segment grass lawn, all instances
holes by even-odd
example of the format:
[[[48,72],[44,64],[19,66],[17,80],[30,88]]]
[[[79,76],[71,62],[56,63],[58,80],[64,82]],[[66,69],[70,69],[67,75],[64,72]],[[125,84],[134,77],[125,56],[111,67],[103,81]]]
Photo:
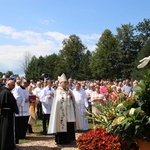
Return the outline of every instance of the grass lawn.
[[[20,139],[19,142],[20,144],[23,143],[31,142],[34,136],[36,137],[37,136],[43,136],[42,133],[42,129],[43,131],[42,126],[42,120],[37,120],[37,124],[34,126],[32,126],[33,132],[35,133],[31,134],[27,133],[27,137],[24,139]],[[93,128],[93,124],[90,120],[89,123],[89,129]],[[32,138],[29,137],[32,136]],[[47,127],[48,129],[48,124]]]
[[[32,126],[32,129],[34,133],[33,132],[32,136],[37,136],[42,135],[42,120],[37,120],[37,124],[34,126]],[[30,137],[29,136],[28,137],[29,133],[27,133],[27,137],[24,139],[20,139],[19,141],[20,145],[22,143],[26,143],[31,141]]]

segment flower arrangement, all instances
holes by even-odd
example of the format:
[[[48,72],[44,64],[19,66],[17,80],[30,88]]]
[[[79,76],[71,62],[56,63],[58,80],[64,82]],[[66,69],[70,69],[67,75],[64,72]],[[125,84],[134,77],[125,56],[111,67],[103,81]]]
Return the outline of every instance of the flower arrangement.
[[[111,125],[109,127],[109,132],[113,132],[114,134],[119,136],[121,139],[126,140],[126,142],[130,144],[130,143],[135,141],[137,139],[145,140],[146,141],[150,141],[150,96],[150,70],[147,70],[147,72],[144,76],[142,80],[134,87],[133,86],[134,96],[128,99],[117,106],[116,109],[118,112],[116,116],[112,121]],[[142,62],[138,67],[144,67],[148,62],[146,58],[142,61],[146,60],[146,63]]]
[[[94,105],[100,110],[100,114],[95,114],[91,112],[87,111],[90,117],[89,118],[94,120],[96,123],[95,129],[91,130],[88,132],[80,135],[77,140],[77,144],[80,150],[86,150],[98,149],[105,150],[121,150],[138,149],[134,143],[136,142],[136,139],[140,139],[144,141],[150,141],[150,70],[147,70],[147,72],[144,76],[142,80],[133,88],[133,96],[128,98],[124,101],[118,101],[109,103],[108,102],[106,106]],[[150,60],[150,56],[146,58],[145,58],[140,61],[142,63],[137,68],[141,68],[145,66]],[[131,147],[132,143],[135,146]]]
[[[133,96],[126,99],[126,101],[121,102],[113,104],[114,105],[104,106],[106,107],[97,106],[95,107],[99,108],[101,113],[97,115],[95,114],[91,114],[93,115],[93,119],[97,122],[97,126],[105,128],[107,133],[113,134],[117,136],[122,140],[126,142],[129,145],[135,142],[137,140],[135,139],[140,139],[144,141],[150,141],[150,90],[150,70],[147,70],[147,72],[144,76],[142,80],[133,88]],[[150,57],[147,57],[139,62],[143,62],[137,67],[139,68],[143,67],[147,64],[150,59]]]
[[[120,140],[118,136],[114,136],[113,134],[107,133],[105,128],[96,128],[91,130],[86,133],[83,133],[79,135],[77,141],[77,145],[80,150],[138,150],[138,148],[136,144],[135,143],[131,145],[126,145],[128,144],[124,141]]]
[[[118,112],[117,116],[113,119],[109,129],[111,130],[108,132],[112,132],[117,135],[128,143],[134,142],[134,140],[138,138],[142,140],[150,141],[150,130],[149,132],[150,126],[150,71],[149,69],[147,73],[144,78],[144,79],[141,80],[138,85],[133,88],[133,90],[135,93],[134,98],[133,98],[129,100],[125,101],[118,105],[118,107],[116,108]]]
[[[98,128],[94,130],[94,129],[91,130],[86,133],[84,133],[80,135],[79,136],[77,140],[77,145],[79,149],[84,150],[93,150],[97,149],[106,150],[118,150],[122,149],[120,147],[121,145],[117,136],[115,136],[112,134],[108,134],[106,133],[106,129],[102,128]]]
[[[126,131],[122,130],[119,134],[113,130],[115,130],[115,125],[120,125],[122,120],[124,119],[124,116],[119,112],[124,111],[126,105],[123,101],[122,104],[120,99],[116,100],[118,101],[111,101],[104,106],[103,106],[95,104],[92,105],[101,111],[99,112],[101,113],[97,114],[87,111],[87,114],[89,114],[88,118],[93,119],[96,124],[95,123],[94,128],[96,131],[99,130],[104,129],[106,138],[105,137],[104,143],[109,143],[109,137],[110,135],[114,137],[116,136],[118,138],[118,142],[120,145],[120,150],[128,150],[132,149],[133,150],[138,149],[136,144],[135,143],[135,142],[130,139],[130,143],[127,143],[126,138],[122,138],[122,136],[120,136],[120,133],[124,131],[124,132],[127,136],[129,134],[126,134]],[[83,146],[83,149],[87,150],[91,148],[92,145],[91,144],[88,148],[86,141],[90,141],[90,140],[99,142],[97,138],[98,136],[100,141],[104,139],[101,139],[101,135],[104,135],[100,133],[99,136],[97,135],[96,137],[96,132],[94,132],[94,129],[88,133],[84,134],[79,138],[81,140],[78,140],[78,147],[82,149],[81,147]],[[130,98],[126,103],[133,104],[134,102],[134,98]],[[110,149],[111,150],[113,150],[114,147],[112,146]],[[95,147],[98,147],[98,143],[96,145],[95,143]],[[93,133],[93,136],[91,136],[91,132]],[[114,142],[116,142],[112,140],[112,144]],[[100,142],[99,143],[100,144],[103,142]],[[109,87],[109,85],[106,86]],[[125,105],[125,106],[123,105],[124,103]],[[91,137],[90,138],[90,139],[87,138]],[[109,96],[109,91],[108,94]],[[79,143],[80,141],[80,145]]]

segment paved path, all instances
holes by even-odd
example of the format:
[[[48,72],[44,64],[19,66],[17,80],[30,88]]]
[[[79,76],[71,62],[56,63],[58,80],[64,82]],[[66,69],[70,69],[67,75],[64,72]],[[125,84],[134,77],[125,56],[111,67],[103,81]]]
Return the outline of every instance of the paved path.
[[[17,144],[17,148],[20,150],[78,150],[78,149],[75,142],[68,145],[56,145],[55,143],[54,136],[52,135],[45,135],[47,136],[42,135],[32,134],[28,134],[26,137],[27,142],[25,143]],[[77,134],[76,136],[78,136]]]

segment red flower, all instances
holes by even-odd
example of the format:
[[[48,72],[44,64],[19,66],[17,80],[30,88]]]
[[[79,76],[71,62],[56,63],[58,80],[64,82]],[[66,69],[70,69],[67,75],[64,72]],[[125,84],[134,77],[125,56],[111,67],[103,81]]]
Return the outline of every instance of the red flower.
[[[105,129],[101,128],[98,128],[94,130],[93,129],[89,131],[86,133],[81,134],[77,139],[77,142],[76,142],[79,149],[84,150],[93,150],[97,149],[104,150],[121,150],[123,148],[130,150],[134,147],[127,146],[127,144],[123,141],[120,142],[120,140],[118,136],[114,136],[113,134],[107,134]]]
[[[79,136],[77,140],[77,144],[78,148],[80,148],[82,150],[92,150],[96,149],[107,150],[121,150],[120,145],[120,143],[118,137],[115,136],[111,134],[107,134],[105,129],[101,128],[96,128],[98,129],[88,131],[87,133],[84,133]]]

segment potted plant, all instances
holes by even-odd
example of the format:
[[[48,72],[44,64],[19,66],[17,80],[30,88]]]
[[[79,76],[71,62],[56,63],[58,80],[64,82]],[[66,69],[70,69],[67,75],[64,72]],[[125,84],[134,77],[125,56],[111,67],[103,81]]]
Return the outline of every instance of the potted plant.
[[[117,110],[118,108],[118,114],[114,120],[113,120],[111,125],[109,127],[109,132],[113,132],[114,134],[119,135],[122,139],[127,141],[127,143],[130,143],[134,141],[135,140],[141,149],[147,150],[145,148],[141,147],[140,146],[141,141],[145,143],[146,145],[149,144],[150,144],[150,112],[150,71],[148,68],[147,72],[137,85],[133,88],[133,90],[135,94],[131,99],[127,99],[127,101],[125,101],[118,105]],[[140,61],[141,62],[143,62],[137,67],[140,68],[141,68],[148,64],[150,57],[147,57]],[[150,146],[150,145],[145,147],[147,147],[148,150]]]

